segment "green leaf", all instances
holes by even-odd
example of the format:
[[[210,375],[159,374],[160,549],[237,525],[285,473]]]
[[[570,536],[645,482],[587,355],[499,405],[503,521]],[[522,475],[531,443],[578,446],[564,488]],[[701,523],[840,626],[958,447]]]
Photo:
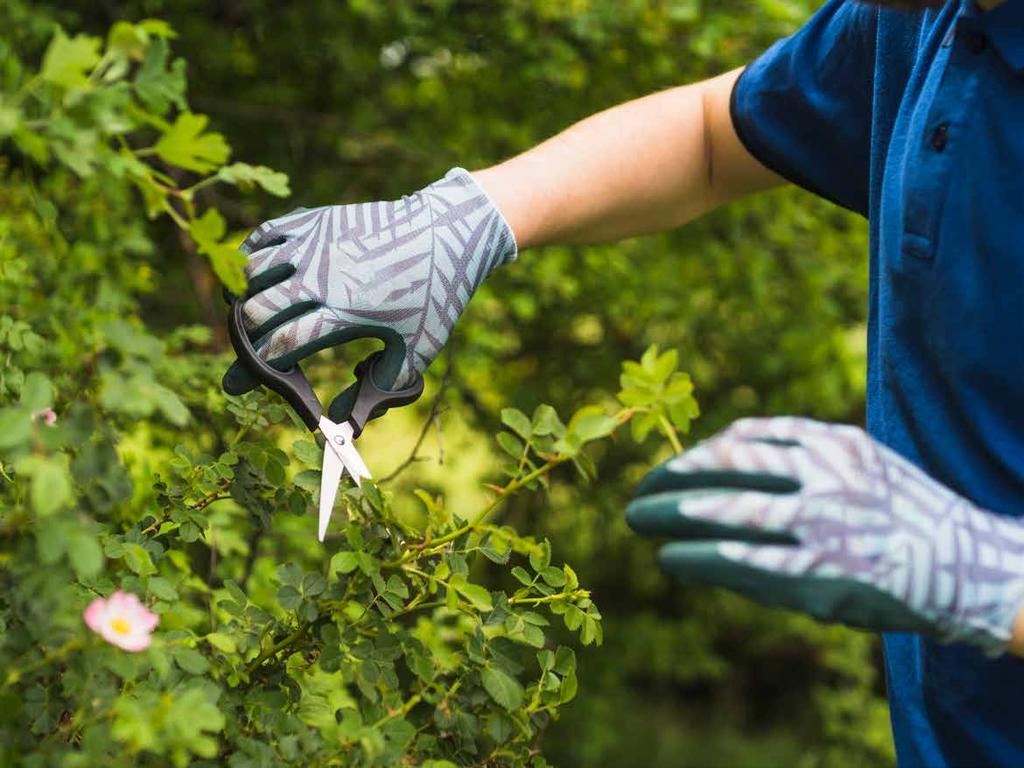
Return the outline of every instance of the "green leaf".
[[[153,383],[150,387],[150,396],[158,411],[172,424],[179,427],[184,426],[188,423],[190,415],[189,410],[175,392],[159,384]]]
[[[13,448],[27,443],[32,433],[32,424],[31,415],[27,408],[16,407],[0,409],[0,450]]]
[[[287,562],[278,566],[278,570],[276,570],[276,577],[278,577],[278,581],[291,587],[298,587],[302,582],[302,570],[299,566],[292,562]]]
[[[491,611],[493,607],[492,599],[490,593],[484,587],[467,582],[464,576],[457,575],[452,577],[449,583],[453,589],[465,598],[478,610],[484,612]]]
[[[574,436],[581,442],[588,442],[602,438],[612,433],[617,425],[617,421],[606,414],[600,406],[584,406],[575,413],[570,421],[568,428],[569,433]]]
[[[532,578],[528,572],[521,566],[516,566],[511,569],[511,574],[521,583],[525,586],[529,586],[532,582]]]
[[[208,256],[215,273],[224,285],[231,291],[238,294],[244,293],[246,281],[243,269],[247,262],[247,257],[234,245],[220,241],[226,231],[226,224],[220,213],[215,208],[210,208],[200,217],[189,222],[189,233],[200,252]]]
[[[343,574],[354,572],[359,565],[358,553],[350,551],[340,551],[333,556],[330,563],[330,569],[334,572],[339,572]]]
[[[139,22],[137,26],[148,34],[157,37],[168,38],[172,39],[178,37],[170,23],[164,20],[155,18],[147,18]]]
[[[524,692],[520,683],[503,671],[492,666],[488,666],[481,672],[481,677],[484,688],[494,701],[507,710],[511,711],[516,710],[522,705]]]
[[[564,704],[575,698],[578,688],[577,674],[573,671],[564,676],[561,682],[559,693],[559,703]]]
[[[165,114],[172,104],[180,110],[186,110],[185,94],[186,86],[185,61],[177,58],[168,68],[169,46],[165,39],[159,37],[150,44],[133,82],[133,86],[139,97],[148,108],[161,115]]]
[[[318,491],[320,486],[321,474],[320,470],[304,470],[297,473],[293,479],[294,482],[298,487],[310,492]]]
[[[234,638],[226,634],[218,632],[214,632],[206,635],[206,640],[215,648],[227,654],[232,654],[236,652],[237,648]]]
[[[169,126],[154,146],[154,150],[158,156],[166,162],[184,169],[202,173],[212,171],[228,159],[230,150],[222,135],[215,132],[204,132],[209,119],[204,115],[184,112],[179,114],[174,123]]]
[[[576,661],[574,649],[564,646],[559,646],[556,651],[554,667],[554,671],[563,676],[568,674],[576,669]]]
[[[315,597],[319,595],[326,589],[327,585],[326,581],[322,575],[314,572],[310,572],[305,575],[302,581],[301,590],[302,594],[306,597]]]
[[[318,468],[322,467],[323,457],[323,449],[313,441],[304,439],[292,442],[292,452],[299,461],[307,465]]]
[[[542,648],[546,640],[543,630],[532,624],[525,624],[521,631],[521,636],[524,642],[529,645],[536,648]]]
[[[81,88],[89,85],[88,74],[100,59],[101,39],[81,34],[69,39],[61,29],[57,29],[44,55],[40,75],[41,79],[67,89]]]
[[[50,154],[50,142],[38,133],[22,128],[17,128],[12,135],[15,144],[20,151],[40,165],[45,165],[48,161]]]
[[[95,537],[85,531],[77,530],[69,538],[67,548],[69,560],[79,579],[87,579],[93,577],[99,573],[103,565],[104,559],[102,548]]]
[[[123,558],[127,566],[135,573],[141,576],[146,576],[156,573],[156,568],[153,563],[150,554],[143,546],[133,543],[125,544]]]
[[[182,647],[173,649],[172,654],[175,661],[179,667],[190,674],[199,675],[205,674],[209,669],[209,663],[204,655],[193,649]]]
[[[560,437],[564,435],[566,431],[566,427],[561,421],[556,412],[550,405],[545,404],[541,404],[534,411],[532,423],[532,433],[539,436],[552,435],[556,437]]]
[[[32,411],[36,411],[53,406],[55,397],[54,386],[47,376],[39,372],[31,372],[26,377],[21,389],[20,404]]]
[[[4,104],[2,96],[0,96],[0,138],[4,138],[11,135],[17,131],[21,125],[24,118],[20,108],[8,104]]]
[[[583,623],[585,615],[577,606],[569,605],[563,618],[566,628],[572,631],[576,631]]]
[[[645,364],[655,381],[661,383],[667,382],[672,373],[676,370],[678,363],[678,352],[673,349],[659,355],[655,354],[653,360]],[[649,351],[653,350],[657,351],[657,347],[652,347]],[[646,360],[647,355],[643,356]]]
[[[32,478],[30,492],[31,505],[38,516],[44,517],[52,514],[71,502],[73,498],[70,474],[67,457],[61,454],[56,456],[33,456],[18,465],[22,471],[28,469]]]
[[[410,593],[408,587],[402,579],[401,577],[396,574],[389,577],[387,583],[387,592],[395,595],[403,599],[407,599]]]
[[[286,610],[295,610],[302,602],[302,595],[294,586],[286,585],[278,589],[277,598],[282,608]]]
[[[217,174],[218,179],[244,189],[250,189],[257,186],[270,194],[280,197],[286,197],[291,194],[288,176],[262,165],[255,166],[240,162],[221,167]]]
[[[37,526],[35,530],[36,549],[40,562],[45,565],[51,565],[59,560],[66,550],[68,542],[64,528],[55,522]]]
[[[173,584],[168,580],[159,576],[152,576],[147,583],[147,588],[149,593],[162,600],[169,601],[176,601],[178,598],[178,594]]]
[[[497,441],[503,450],[514,459],[519,460],[523,454],[524,448],[524,443],[518,439],[512,434],[506,431],[502,431],[497,434]]]
[[[531,436],[532,432],[532,426],[530,420],[525,414],[518,410],[513,408],[504,408],[501,412],[501,422],[528,441]]]
[[[552,566],[548,566],[541,569],[540,574],[541,578],[548,584],[553,587],[561,587],[565,585],[566,581],[566,577],[563,571],[556,567]]]

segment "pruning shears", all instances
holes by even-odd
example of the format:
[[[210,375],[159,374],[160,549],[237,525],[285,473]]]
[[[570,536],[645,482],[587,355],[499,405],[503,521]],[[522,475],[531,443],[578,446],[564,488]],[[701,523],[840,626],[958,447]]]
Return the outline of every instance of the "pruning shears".
[[[361,434],[366,423],[378,409],[402,406],[413,402],[422,394],[424,383],[421,375],[407,388],[393,391],[383,390],[374,382],[373,369],[382,353],[378,351],[361,361],[354,370],[358,385],[357,396],[348,419],[337,424],[325,415],[323,407],[302,370],[296,364],[286,371],[279,371],[260,358],[244,329],[242,308],[244,299],[238,297],[232,302],[228,325],[231,342],[238,359],[260,384],[279,394],[289,403],[311,432],[321,431],[325,439],[320,490],[318,540],[323,542],[329,524],[339,484],[346,469],[358,487],[364,478],[371,479],[371,473],[353,443]]]

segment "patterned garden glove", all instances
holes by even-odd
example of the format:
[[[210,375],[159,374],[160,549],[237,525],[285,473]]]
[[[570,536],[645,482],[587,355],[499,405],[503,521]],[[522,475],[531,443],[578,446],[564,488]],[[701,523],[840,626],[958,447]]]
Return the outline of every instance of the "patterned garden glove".
[[[516,259],[515,237],[501,214],[465,169],[457,168],[419,192],[396,201],[302,209],[265,223],[251,233],[241,248],[248,256],[249,293],[243,309],[247,330],[262,358],[282,370],[319,350],[358,338],[375,337],[385,342],[384,355],[375,367],[377,385],[387,390],[406,388],[432,363],[475,290],[498,265]],[[237,360],[224,375],[223,387],[229,394],[243,394],[258,384]],[[356,394],[351,386],[330,404],[329,415],[336,423],[347,418]]]
[[[1005,651],[1016,615],[1024,600],[1024,526],[1020,521],[986,512],[949,490],[857,428],[794,418],[743,419],[722,433],[648,473],[627,512],[628,523],[639,533],[677,539],[661,548],[662,567],[682,582],[723,586],[763,603],[798,610],[823,620],[876,630],[924,632],[948,641],[970,642],[994,656]]]

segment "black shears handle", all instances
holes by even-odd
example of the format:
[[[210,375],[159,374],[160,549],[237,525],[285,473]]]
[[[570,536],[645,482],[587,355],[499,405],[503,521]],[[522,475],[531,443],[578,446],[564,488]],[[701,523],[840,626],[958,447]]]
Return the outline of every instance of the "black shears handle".
[[[324,408],[298,364],[285,371],[279,371],[259,357],[244,327],[242,308],[245,299],[235,298],[231,305],[228,326],[231,342],[238,359],[257,381],[281,396],[288,402],[311,431],[317,431]],[[357,396],[348,420],[353,429],[353,437],[358,437],[373,414],[380,409],[402,406],[414,402],[422,394],[424,383],[422,376],[417,375],[415,380],[408,388],[392,391],[384,390],[377,386],[373,372],[382,352],[378,351],[358,363],[354,369],[358,384]]]

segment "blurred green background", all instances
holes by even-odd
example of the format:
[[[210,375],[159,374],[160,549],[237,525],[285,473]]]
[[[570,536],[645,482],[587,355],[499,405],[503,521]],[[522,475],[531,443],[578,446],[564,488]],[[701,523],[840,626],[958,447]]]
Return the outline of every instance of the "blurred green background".
[[[35,3],[32,15],[58,20],[69,29],[102,35],[113,21],[163,17],[179,32],[174,51],[187,60],[191,103],[227,136],[239,157],[287,172],[292,178],[293,198],[238,201],[208,190],[239,231],[295,207],[396,197],[427,184],[455,164],[474,169],[504,159],[605,106],[738,67],[801,24],[819,3],[807,0],[433,0],[65,0]],[[578,402],[612,397],[621,359],[637,358],[650,343],[677,349],[694,382],[703,413],[688,441],[707,436],[739,416],[791,413],[858,423],[863,413],[867,232],[864,221],[795,189],[752,198],[678,231],[601,247],[551,248],[529,252],[493,278],[475,299],[453,338],[453,354],[439,361],[419,410],[393,416],[367,435],[367,453],[373,465],[397,464],[409,450],[444,372],[446,410],[424,444],[425,461],[398,482],[448,490],[454,508],[490,464],[489,440],[506,405],[529,411],[542,401],[568,412]],[[554,477],[550,496],[516,498],[503,514],[521,530],[550,536],[557,556],[573,564],[605,615],[605,644],[580,654],[580,695],[546,737],[546,757],[562,766],[882,766],[893,763],[877,639],[757,606],[729,594],[674,586],[656,569],[656,544],[631,535],[621,513],[638,478],[665,455],[621,443],[597,456],[602,480],[584,488],[569,471]],[[171,226],[156,224],[160,246],[153,258],[160,285],[145,310],[152,327],[209,322],[225,347],[219,289],[204,262],[186,253]]]

